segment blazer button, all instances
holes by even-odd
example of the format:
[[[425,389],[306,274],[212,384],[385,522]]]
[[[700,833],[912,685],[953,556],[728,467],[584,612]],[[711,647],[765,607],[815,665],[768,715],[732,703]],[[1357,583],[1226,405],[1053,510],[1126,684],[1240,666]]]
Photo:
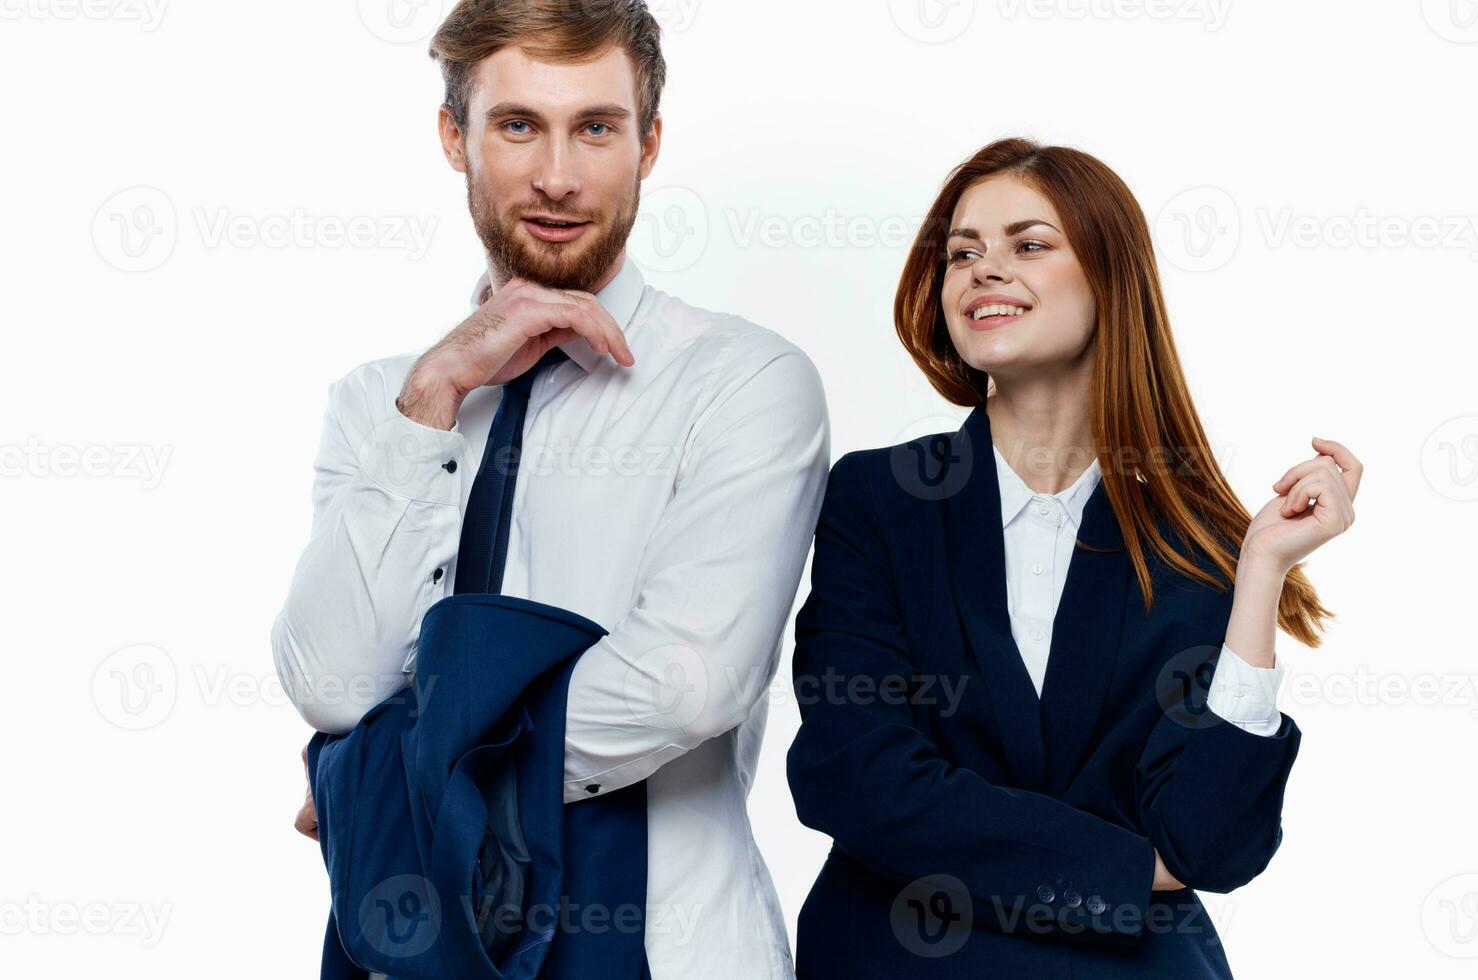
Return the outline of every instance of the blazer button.
[[[443,468],[449,473],[455,473],[457,470],[457,463],[455,459],[452,459],[443,464]]]
[[[1099,896],[1094,895],[1087,898],[1086,908],[1089,913],[1096,916],[1101,914],[1106,910],[1107,906],[1106,902]]]
[[[1068,909],[1076,909],[1081,905],[1083,900],[1081,894],[1074,890],[1067,890],[1063,896],[1064,903]]]
[[[1048,884],[1041,884],[1037,890],[1037,896],[1041,902],[1051,904],[1055,899],[1055,892]]]

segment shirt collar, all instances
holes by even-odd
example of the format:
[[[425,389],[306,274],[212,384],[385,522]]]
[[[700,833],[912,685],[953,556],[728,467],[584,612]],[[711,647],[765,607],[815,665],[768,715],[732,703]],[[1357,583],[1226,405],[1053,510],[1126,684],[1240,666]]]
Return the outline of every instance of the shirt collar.
[[[595,294],[597,300],[623,330],[627,331],[643,295],[645,284],[641,271],[629,256],[623,256],[621,268],[609,283]],[[584,337],[577,337],[559,346],[572,360],[589,374],[602,358]],[[490,272],[484,271],[471,294],[471,306],[475,310],[487,297],[490,286]]]
[[[1074,527],[1081,526],[1082,516],[1087,502],[1101,478],[1101,466],[1096,457],[1071,486],[1055,494],[1039,494],[1031,489],[1011,467],[999,450],[993,444],[1000,494],[1003,528],[1010,524],[1029,502],[1038,496],[1054,498],[1062,503]]]

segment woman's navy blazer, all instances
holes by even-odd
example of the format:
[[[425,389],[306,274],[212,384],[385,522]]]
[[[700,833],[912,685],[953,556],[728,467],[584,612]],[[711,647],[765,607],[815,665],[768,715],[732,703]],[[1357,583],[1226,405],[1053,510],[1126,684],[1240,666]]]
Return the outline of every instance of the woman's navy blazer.
[[[1274,737],[1249,733],[1206,710],[1205,692],[1225,634],[1233,594],[1187,578],[1152,560],[1154,606],[1147,612],[1102,482],[1087,502],[1056,618],[1040,699],[1011,637],[998,483],[987,414],[977,407],[959,430],[842,457],[832,470],[816,534],[811,591],[797,617],[794,682],[803,722],[788,755],[788,776],[800,820],[833,838],[834,846],[798,917],[797,964],[800,979],[832,978],[1227,978],[1232,976],[1216,931],[1193,889],[1227,892],[1259,875],[1279,845],[1282,799],[1301,733],[1285,714]],[[1155,849],[1186,890],[1152,892]]]

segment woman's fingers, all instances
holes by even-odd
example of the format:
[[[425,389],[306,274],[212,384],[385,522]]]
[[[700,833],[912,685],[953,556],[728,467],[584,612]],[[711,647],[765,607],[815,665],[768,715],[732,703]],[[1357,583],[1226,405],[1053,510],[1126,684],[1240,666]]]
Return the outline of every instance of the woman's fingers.
[[[1353,506],[1347,495],[1347,488],[1332,462],[1325,471],[1312,473],[1301,479],[1292,487],[1282,506],[1283,517],[1293,518],[1308,511],[1313,506],[1321,509],[1336,534],[1341,532],[1353,522],[1354,516]],[[1311,506],[1310,499],[1318,502]]]
[[[1320,465],[1322,456],[1317,456],[1299,463],[1289,469],[1273,486],[1274,492],[1279,495],[1284,495],[1295,482],[1308,474],[1316,471]]]
[[[1296,465],[1286,472],[1273,486],[1274,493],[1284,495],[1296,481],[1330,460],[1336,465],[1341,475],[1343,483],[1351,499],[1355,498],[1363,472],[1363,464],[1342,444],[1332,440],[1314,438],[1311,443],[1319,455]]]
[[[1303,513],[1309,508],[1311,499],[1319,499],[1328,492],[1328,477],[1326,473],[1316,471],[1307,474],[1297,480],[1286,495],[1281,511],[1283,517],[1293,517]]]
[[[1351,501],[1356,495],[1363,472],[1363,465],[1347,447],[1335,441],[1315,437],[1312,441],[1313,447],[1322,454],[1330,456],[1339,467]]]

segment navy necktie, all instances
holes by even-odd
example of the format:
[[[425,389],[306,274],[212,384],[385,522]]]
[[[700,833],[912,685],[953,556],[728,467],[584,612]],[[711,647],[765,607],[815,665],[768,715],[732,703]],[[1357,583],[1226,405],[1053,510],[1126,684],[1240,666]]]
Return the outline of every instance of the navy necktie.
[[[513,497],[521,451],[523,425],[532,385],[541,372],[568,358],[560,348],[553,347],[523,375],[506,383],[490,429],[478,472],[473,484],[463,521],[459,545],[454,593],[501,593],[504,565],[506,558]]]

